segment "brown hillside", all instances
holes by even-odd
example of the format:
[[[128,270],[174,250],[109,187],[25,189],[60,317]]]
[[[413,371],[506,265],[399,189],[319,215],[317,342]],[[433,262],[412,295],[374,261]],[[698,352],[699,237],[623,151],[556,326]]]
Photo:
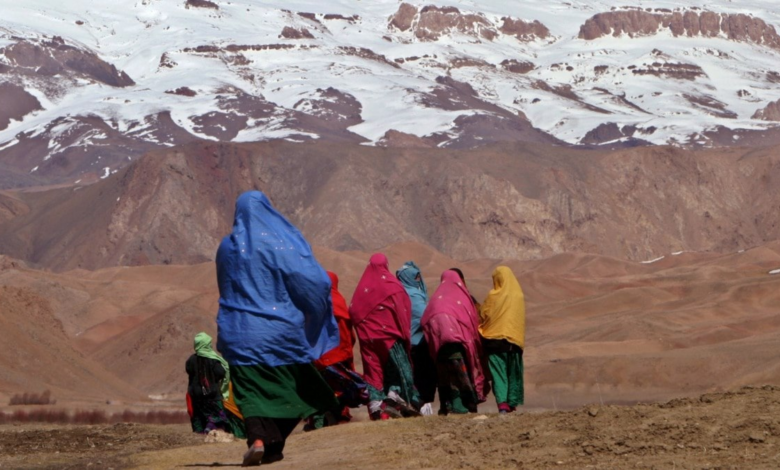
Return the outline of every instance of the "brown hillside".
[[[0,399],[7,400],[11,394],[27,392],[39,393],[50,389],[54,399],[76,402],[104,402],[108,400],[137,400],[141,398],[141,394],[118,377],[75,350],[60,321],[55,317],[47,300],[33,289],[0,285],[0,340],[5,346],[0,357]]]
[[[341,251],[367,251],[402,241],[414,241],[458,259],[491,258],[538,258],[569,251],[580,251],[641,261],[678,251],[732,252],[780,238],[776,215],[780,210],[780,160],[775,149],[736,149],[693,152],[659,147],[622,150],[604,153],[537,145],[503,145],[471,151],[366,148],[360,146],[272,142],[240,145],[200,143],[151,153],[117,175],[90,186],[13,194],[30,209],[11,216],[0,227],[0,252],[58,270],[126,265],[199,263],[212,259],[220,237],[229,232],[236,195],[254,187],[266,191],[279,209],[298,225],[313,244]]]
[[[517,273],[528,301],[528,325],[526,359],[527,402],[530,407],[552,408],[568,407],[590,402],[619,402],[660,399],[751,384],[780,383],[780,356],[775,345],[780,337],[780,276],[767,273],[780,267],[780,241],[732,255],[685,253],[645,265],[589,254],[572,253],[539,260],[474,260],[460,263],[423,245],[409,242],[385,247],[393,270],[409,259],[419,262],[431,292],[436,288],[441,271],[457,264],[464,269],[470,290],[482,300],[491,286],[490,275],[497,264],[507,264]],[[202,329],[214,335],[218,295],[213,262],[190,266],[157,266],[114,268],[56,274],[11,267],[0,273],[0,284],[32,292],[50,300],[52,317],[60,321],[68,341],[132,389],[140,389],[147,395],[168,395],[178,403],[187,381],[181,364],[192,351],[192,335]],[[370,253],[356,252],[342,253],[317,247],[316,254],[325,267],[340,274],[341,290],[349,300]],[[57,378],[59,387],[80,391],[83,382]],[[30,381],[43,374],[59,377],[46,369],[24,369]]]

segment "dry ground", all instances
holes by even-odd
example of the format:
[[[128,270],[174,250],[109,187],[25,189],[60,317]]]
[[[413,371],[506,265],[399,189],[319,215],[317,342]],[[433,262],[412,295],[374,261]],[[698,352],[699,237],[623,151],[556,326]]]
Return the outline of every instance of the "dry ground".
[[[651,468],[697,469],[776,468],[780,465],[780,386],[745,387],[736,391],[677,399],[661,404],[589,406],[570,411],[527,412],[506,417],[491,414],[460,417],[436,417],[377,423],[360,422],[306,434],[297,432],[289,439],[285,460],[270,466],[277,470],[315,468],[319,470],[361,468],[413,469],[488,468]],[[200,436],[190,434],[187,426],[116,425],[112,426],[0,426],[0,468],[198,468],[239,466],[244,443],[205,444]]]

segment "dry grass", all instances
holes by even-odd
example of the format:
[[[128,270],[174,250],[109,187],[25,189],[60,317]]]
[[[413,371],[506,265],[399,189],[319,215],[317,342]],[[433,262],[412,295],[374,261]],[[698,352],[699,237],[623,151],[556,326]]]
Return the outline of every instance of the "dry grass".
[[[132,423],[147,424],[181,424],[189,422],[189,417],[185,411],[138,411],[126,410],[120,413],[114,413],[110,414],[102,410],[78,410],[71,412],[61,409],[34,409],[30,410],[18,410],[8,413],[0,413],[0,424],[17,423],[46,423],[91,425],[100,424]]]

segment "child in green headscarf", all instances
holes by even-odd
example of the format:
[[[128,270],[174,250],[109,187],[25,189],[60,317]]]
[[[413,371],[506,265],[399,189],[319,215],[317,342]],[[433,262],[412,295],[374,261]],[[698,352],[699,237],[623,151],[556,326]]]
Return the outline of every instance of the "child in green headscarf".
[[[233,428],[223,406],[223,401],[230,399],[229,385],[230,381],[228,364],[219,354],[212,349],[212,339],[206,332],[199,332],[194,339],[194,347],[195,353],[188,358],[185,367],[189,377],[187,397],[188,411],[190,415],[193,432],[206,434],[215,429],[220,429],[226,432],[233,433]]]

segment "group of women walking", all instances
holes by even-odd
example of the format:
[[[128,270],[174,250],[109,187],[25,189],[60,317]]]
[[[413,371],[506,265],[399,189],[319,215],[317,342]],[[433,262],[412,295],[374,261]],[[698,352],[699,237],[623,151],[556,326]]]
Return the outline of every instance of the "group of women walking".
[[[385,254],[373,254],[348,305],[338,289],[338,276],[322,269],[301,233],[272,207],[265,195],[254,190],[238,197],[232,233],[224,238],[217,253],[217,274],[220,293],[217,348],[222,358],[211,347],[211,338],[201,332],[195,338],[195,352],[185,364],[189,375],[188,402],[194,432],[222,429],[247,438],[248,448],[242,464],[248,466],[281,460],[286,438],[303,418],[309,430],[350,420],[350,408],[367,405],[371,419],[378,420],[432,414],[432,403],[438,389],[441,414],[476,412],[478,404],[484,402],[492,384],[500,413],[510,413],[523,403],[523,361],[525,318],[523,292],[509,267],[498,267],[493,274],[493,287],[481,307],[471,294],[459,269],[442,272],[440,286],[429,296],[421,271],[413,262],[407,262],[392,274]],[[362,375],[355,371],[352,351],[357,337],[363,366]]]

